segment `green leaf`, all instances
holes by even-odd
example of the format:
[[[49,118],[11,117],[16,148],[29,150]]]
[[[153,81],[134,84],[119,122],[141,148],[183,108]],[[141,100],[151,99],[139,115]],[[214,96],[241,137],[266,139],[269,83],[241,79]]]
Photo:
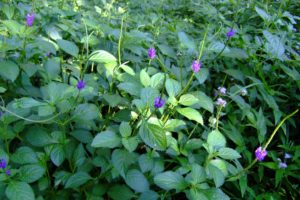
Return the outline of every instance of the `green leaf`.
[[[23,26],[21,24],[14,20],[3,20],[2,23],[8,28],[11,33],[12,34],[17,35],[21,33],[21,30]]]
[[[50,154],[51,160],[56,166],[60,166],[63,162],[64,161],[66,156],[65,153],[63,146],[60,144],[55,144],[52,149]]]
[[[77,106],[73,114],[74,115],[77,117],[75,119],[79,121],[89,121],[94,120],[98,118],[100,118],[100,113],[98,107],[94,104],[89,103],[85,103]]]
[[[38,159],[36,153],[30,148],[26,146],[24,146],[19,148],[18,148],[14,154],[13,154],[11,158],[13,162],[20,164],[21,164],[37,163]]]
[[[216,158],[216,159],[211,160],[209,163],[213,165],[219,169],[220,170],[221,170],[224,176],[227,176],[228,174],[227,166],[224,160]]]
[[[182,129],[186,126],[186,124],[183,120],[175,119],[170,119],[172,120],[168,120],[165,125],[164,128],[167,131],[172,131],[170,132],[176,131]]]
[[[203,108],[212,113],[213,113],[214,109],[214,104],[211,98],[206,95],[205,93],[199,91],[197,92],[192,93],[199,101],[199,106]]]
[[[202,190],[202,192],[206,195],[209,200],[230,200],[230,199],[221,189],[215,188],[211,188],[213,189]]]
[[[93,52],[92,52],[90,57],[89,60],[95,62],[104,64],[109,63],[116,63],[117,65],[117,60],[113,55],[106,51],[102,50],[98,50]]]
[[[158,73],[154,75],[151,77],[151,84],[150,84],[152,88],[154,88],[158,89],[163,85],[164,75],[163,73]]]
[[[103,97],[108,104],[112,107],[115,107],[119,105],[122,100],[122,97],[116,94],[104,94]]]
[[[154,108],[154,102],[155,98],[159,96],[159,92],[158,90],[153,88],[147,87],[148,88],[143,88],[141,91],[141,99],[143,103],[151,107],[152,108]]]
[[[32,98],[28,97],[23,97],[14,101],[17,101],[15,102],[15,106],[19,108],[25,108],[23,109],[30,108],[40,106],[46,105],[46,103],[40,102]]]
[[[281,60],[283,60],[283,56],[285,51],[284,45],[280,38],[277,36],[272,34],[266,30],[264,30],[263,33],[266,39],[267,39],[267,43],[265,44],[265,48],[266,52]]]
[[[120,125],[119,130],[123,138],[124,137],[128,137],[130,136],[132,131],[131,127],[128,122],[122,122]]]
[[[0,75],[4,78],[13,82],[15,81],[18,76],[20,71],[18,65],[11,61],[0,61]]]
[[[140,92],[142,88],[141,85],[136,84],[131,82],[122,82],[124,83],[120,83],[117,87],[122,90],[123,90],[132,95],[139,96],[140,96]]]
[[[181,96],[179,100],[179,104],[186,106],[190,106],[195,104],[198,103],[199,100],[194,96],[191,94],[185,94]]]
[[[34,146],[40,147],[44,147],[45,146],[53,143],[54,142],[55,142],[48,134],[45,129],[37,126],[34,126],[30,128],[25,136],[28,142]]]
[[[209,75],[209,70],[206,68],[201,68],[201,70],[197,73],[195,73],[195,75],[199,83],[200,84],[204,83],[207,79]]]
[[[196,50],[195,43],[185,32],[178,32],[178,35],[179,41],[182,47],[194,50],[195,48]]]
[[[186,107],[188,108],[178,108],[176,109],[178,113],[179,113],[187,118],[191,120],[193,120],[201,124],[202,126],[203,124],[203,119],[201,114],[196,110],[192,108]]]
[[[38,115],[42,117],[52,115],[56,110],[56,108],[54,106],[50,105],[46,105],[42,106],[39,106],[38,111]]]
[[[59,39],[57,41],[58,46],[65,52],[75,57],[77,57],[79,52],[79,50],[75,43],[70,41]]]
[[[117,170],[122,177],[125,178],[125,175],[128,169],[128,167],[136,161],[134,154],[127,152],[129,151],[117,149],[113,151],[112,156],[112,163],[115,169],[117,169]]]
[[[5,193],[8,199],[11,200],[34,200],[35,198],[34,193],[30,185],[24,182],[10,181],[7,188],[6,189]]]
[[[150,190],[143,192],[139,198],[138,200],[155,200],[159,199],[159,195],[155,192]]]
[[[45,67],[47,74],[50,78],[50,79],[54,79],[59,75],[60,71],[60,59],[57,57],[53,57],[55,58],[51,58],[46,61],[45,66]]]
[[[80,186],[84,184],[91,179],[93,178],[87,173],[85,172],[76,172],[78,173],[73,174],[67,181],[65,185],[65,188],[78,188]]]
[[[197,164],[193,164],[192,167],[192,168],[191,172],[187,175],[185,179],[186,179],[186,181],[194,185],[198,183],[204,182],[206,179],[206,173],[203,167]]]
[[[216,187],[221,187],[219,186],[223,185],[225,179],[224,175],[220,169],[215,166],[211,164],[208,164],[207,169],[209,174],[213,179]]]
[[[153,124],[150,124],[145,122],[145,123],[142,124],[139,130],[139,134],[144,142],[151,147],[158,150],[165,150],[167,146],[167,141],[165,132],[162,128],[157,125]]]
[[[139,156],[138,161],[140,168],[143,173],[149,171],[151,171],[153,169],[154,165],[154,161],[152,157],[151,157],[147,154],[143,154]]]
[[[137,136],[133,136],[135,137],[122,138],[122,143],[125,148],[130,152],[133,152],[137,147],[139,142],[139,138],[138,140]]]
[[[7,89],[3,87],[0,87],[0,93],[4,93]]]
[[[232,159],[236,159],[241,157],[239,153],[235,150],[230,148],[223,147],[225,148],[220,148],[218,152],[218,156],[220,156],[222,158],[232,160]]]
[[[226,139],[225,138],[218,130],[215,130],[211,132],[208,135],[207,142],[210,146],[212,148],[219,149],[225,147],[226,143]]]
[[[45,174],[46,170],[46,169],[38,164],[30,164],[32,165],[28,165],[22,166],[19,170],[20,176],[20,180],[25,182],[30,183],[34,182],[38,180]]]
[[[188,191],[185,191],[186,195],[189,200],[209,200],[205,194],[203,194],[202,190],[200,190],[196,188],[192,188]]]
[[[107,130],[109,131],[104,131],[100,133],[99,132],[93,140],[91,146],[95,148],[102,147],[110,148],[114,148],[120,145],[121,141],[121,138],[114,132]]]
[[[154,178],[154,183],[164,190],[169,190],[174,189],[179,190],[183,190],[188,186],[183,177],[179,174],[175,172],[169,171],[168,171],[156,175]]]
[[[109,189],[108,193],[109,197],[110,197],[114,200],[130,200],[135,196],[134,194],[127,186],[123,185],[114,185],[113,187]]]
[[[171,96],[175,97],[181,90],[181,88],[180,83],[175,80],[171,79],[167,79],[165,85],[168,95]]]
[[[266,13],[263,9],[256,7],[255,8],[255,9],[258,14],[262,19],[266,21],[270,21],[271,20],[271,16]]]
[[[70,135],[71,135],[75,138],[82,143],[91,143],[93,139],[93,138],[92,134],[88,131],[84,130],[75,130],[71,132]]]
[[[149,75],[148,74],[144,68],[140,73],[140,80],[143,86],[147,87],[151,84],[151,80]]]
[[[137,192],[144,192],[148,190],[149,190],[149,185],[148,181],[143,174],[139,171],[135,169],[133,169],[127,172],[129,173],[126,174],[126,178],[125,180],[127,184],[128,185]]]

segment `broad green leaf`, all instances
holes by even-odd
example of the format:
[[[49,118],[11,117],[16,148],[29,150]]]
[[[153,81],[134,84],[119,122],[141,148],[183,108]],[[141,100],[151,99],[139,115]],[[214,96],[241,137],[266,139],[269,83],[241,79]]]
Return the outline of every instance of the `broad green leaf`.
[[[211,132],[208,135],[207,142],[210,146],[211,148],[215,149],[219,149],[225,147],[226,143],[226,139],[225,138],[218,130],[215,130]]]
[[[25,182],[30,183],[34,182],[38,180],[44,175],[46,171],[45,167],[43,167],[38,164],[32,164],[28,165],[25,165],[19,168],[20,178],[20,180]]]
[[[70,41],[59,39],[57,41],[58,46],[65,52],[75,57],[77,57],[79,52],[79,50],[75,43]]]
[[[108,192],[109,197],[110,197],[114,200],[130,200],[135,196],[134,194],[127,186],[123,185],[115,185],[111,187]]]
[[[124,179],[125,177],[125,175],[127,171],[129,166],[136,161],[136,157],[135,159],[134,154],[127,152],[129,151],[117,149],[113,151],[112,156],[112,163],[113,165]]]
[[[169,96],[173,96],[174,98],[178,93],[179,95],[179,93],[181,89],[180,83],[175,80],[171,79],[167,79],[165,84],[166,90]]]
[[[179,100],[179,104],[186,106],[190,106],[195,104],[198,103],[199,100],[194,96],[191,94],[185,94],[181,96]]]
[[[26,146],[24,146],[19,148],[18,148],[16,152],[13,154],[11,158],[13,162],[20,164],[38,163],[38,159],[36,154],[35,151],[30,148]]]
[[[42,105],[44,106],[39,106],[38,109],[38,115],[42,117],[52,115],[56,110],[56,108],[54,106],[50,105]]]
[[[150,190],[143,192],[139,198],[138,200],[155,200],[159,199],[159,195],[155,192]]]
[[[5,193],[8,199],[11,200],[35,200],[34,192],[33,191],[30,185],[24,182],[10,181],[7,188],[6,189]]]
[[[91,133],[90,132],[85,130],[82,130],[78,129],[80,130],[75,130],[70,133],[70,135],[71,135],[75,138],[82,143],[91,143],[93,141],[93,137]]]
[[[135,137],[122,138],[122,143],[125,148],[130,152],[133,152],[137,147],[139,143],[139,140],[137,136],[133,136]]]
[[[208,164],[207,168],[208,172],[208,173],[213,179],[216,187],[221,187],[219,186],[223,185],[225,179],[224,175],[220,169],[215,166],[211,164]]]
[[[284,45],[280,38],[277,36],[272,34],[266,30],[264,30],[263,33],[266,39],[267,39],[267,43],[265,44],[265,48],[266,52],[270,54],[276,58],[283,60],[283,56],[285,51]]]
[[[102,147],[110,148],[114,148],[120,145],[121,141],[121,138],[114,132],[107,130],[109,131],[104,131],[100,133],[99,132],[93,140],[91,146],[95,148]]]
[[[62,100],[63,99],[69,98],[69,97],[74,95],[75,97],[75,87],[71,87],[70,85],[63,83],[51,82],[47,85],[42,87],[41,89],[43,96],[43,97],[45,100],[49,100],[52,104],[56,104]]]
[[[51,160],[56,166],[60,166],[63,162],[64,161],[66,156],[65,153],[63,146],[60,144],[55,144],[52,149],[50,154]]]
[[[14,20],[3,20],[2,22],[9,30],[11,34],[17,35],[21,33],[21,30],[23,27],[21,24]],[[12,5],[11,7],[13,7]]]
[[[140,92],[142,88],[141,85],[137,85],[137,84],[130,82],[122,82],[124,83],[120,83],[117,87],[122,90],[123,90],[132,95],[139,96],[140,96]]]
[[[33,107],[47,105],[46,103],[41,102],[29,97],[23,97],[19,99],[16,99],[14,105],[17,108],[24,108],[24,109]]]
[[[142,71],[141,69],[140,76],[140,80],[142,84],[144,87],[148,87],[151,83],[151,81],[150,77],[144,68]]]
[[[228,174],[228,172],[226,164],[222,159],[220,159],[216,158],[218,159],[214,159],[209,162],[210,164],[215,166],[216,167],[220,170],[221,170],[225,178]]]
[[[258,14],[262,19],[266,21],[270,21],[271,20],[271,16],[266,13],[265,10],[261,9],[262,8],[255,7],[255,9]]]
[[[185,191],[186,195],[189,200],[209,200],[205,194],[203,194],[202,190],[200,190],[196,188],[192,188],[188,191]]]
[[[128,122],[122,122],[120,125],[119,130],[123,138],[124,137],[128,137],[130,136],[132,131],[131,127]]]
[[[199,106],[212,113],[213,113],[214,109],[214,104],[211,98],[206,95],[205,93],[198,91],[199,92],[195,92],[191,93],[199,100]]]
[[[108,104],[112,107],[117,107],[120,103],[122,101],[122,97],[116,94],[104,94],[103,97]]]
[[[11,61],[0,61],[0,75],[4,78],[13,82],[15,81],[18,76],[20,71],[18,65]]]
[[[65,188],[78,188],[80,186],[84,184],[91,179],[93,178],[87,173],[85,172],[76,172],[78,173],[73,174],[67,181],[65,185]]]
[[[186,125],[185,121],[177,119],[171,119],[167,121],[164,127],[165,130],[168,131],[176,131],[184,128]]]
[[[7,89],[3,87],[0,87],[0,93],[4,93]]]
[[[184,32],[178,32],[178,35],[179,41],[182,47],[194,50],[195,48],[196,50],[195,43],[192,38],[191,38]]]
[[[218,152],[218,156],[220,156],[222,158],[231,160],[232,159],[236,159],[241,157],[241,155],[235,150],[230,148],[224,147],[225,148],[220,148]]]
[[[165,150],[167,146],[167,141],[165,131],[157,125],[153,124],[150,124],[145,122],[145,123],[142,124],[139,130],[139,134],[144,142],[151,147],[157,150]]]
[[[199,72],[197,73],[195,73],[195,75],[199,83],[200,84],[204,83],[207,79],[209,75],[209,70],[206,68],[201,68]]]
[[[37,126],[34,126],[30,128],[25,136],[28,142],[34,146],[41,147],[43,147],[47,145],[51,144],[55,142],[49,135],[45,129]]]
[[[176,109],[178,113],[179,113],[185,117],[191,120],[193,120],[201,124],[202,126],[203,124],[203,119],[201,114],[196,110],[192,108],[186,107],[188,108],[178,108]]]
[[[197,164],[193,164],[192,167],[192,169],[190,173],[186,176],[185,180],[188,182],[193,184],[194,185],[198,183],[204,182],[206,179],[207,178],[206,175],[205,169],[201,166]]]
[[[113,55],[106,51],[102,50],[99,50],[92,52],[90,57],[89,60],[94,62],[106,64],[104,63],[116,63],[117,61],[117,60]]]
[[[54,79],[59,75],[60,71],[60,59],[57,57],[53,57],[55,58],[50,58],[50,59],[46,61],[45,66],[45,67],[47,74],[50,78],[50,79]]]
[[[154,75],[151,77],[151,84],[150,84],[152,88],[160,89],[159,88],[163,85],[164,78],[164,74],[162,73],[158,73]]]
[[[169,171],[168,171],[156,175],[154,178],[154,183],[161,188],[165,190],[169,190],[174,189],[179,190],[183,190],[188,186],[183,177],[179,174],[175,172]]]
[[[73,114],[75,117],[76,115],[75,119],[79,121],[89,121],[94,120],[98,118],[100,118],[100,113],[98,107],[94,104],[89,103],[85,103],[77,106]]]
[[[152,157],[151,157],[147,154],[143,154],[139,156],[138,160],[139,166],[141,170],[143,173],[149,171],[151,171],[154,165],[154,161]]]
[[[154,108],[154,104],[155,98],[159,96],[159,92],[158,90],[153,88],[147,87],[148,88],[143,88],[141,91],[141,99],[143,103],[153,108]]]
[[[210,188],[212,189],[202,190],[202,191],[207,197],[210,200],[230,200],[230,199],[221,189],[215,188]]]
[[[148,190],[149,190],[149,185],[148,181],[143,174],[139,171],[135,169],[133,169],[127,172],[129,173],[126,174],[126,178],[125,180],[127,184],[128,185],[134,190],[137,192],[144,192]]]

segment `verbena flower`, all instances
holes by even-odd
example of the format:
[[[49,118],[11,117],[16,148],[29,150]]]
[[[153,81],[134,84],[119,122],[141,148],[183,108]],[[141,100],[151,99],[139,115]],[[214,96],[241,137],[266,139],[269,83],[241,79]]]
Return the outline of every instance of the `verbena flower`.
[[[218,90],[220,94],[225,95],[226,93],[226,88],[224,87],[218,87]]]
[[[28,13],[26,17],[26,25],[30,27],[32,26],[35,18],[35,13]]]
[[[194,60],[192,64],[192,69],[194,73],[196,73],[200,70],[201,66],[201,65],[200,61],[196,60]]]
[[[267,155],[267,151],[262,149],[261,145],[260,147],[258,147],[255,151],[255,155],[257,159],[257,160],[261,161],[264,160],[264,159]]]
[[[163,98],[157,97],[156,96],[154,103],[155,108],[160,108],[164,105],[165,101],[166,100],[161,99]]]
[[[7,169],[6,171],[6,175],[9,176],[11,175],[11,173],[10,169]]]
[[[284,169],[287,168],[287,164],[283,162],[279,162],[278,166],[280,169]]]
[[[77,84],[77,89],[80,90],[84,89],[85,85],[84,81],[83,80],[79,80]]]
[[[218,106],[225,107],[227,103],[226,100],[222,99],[223,98],[218,98],[216,103]]]
[[[1,168],[4,169],[7,167],[7,163],[5,159],[0,159],[0,170]]]
[[[244,88],[243,88],[240,93],[241,93],[242,96],[246,96],[248,93],[246,89]]]
[[[156,57],[156,53],[155,49],[151,47],[151,48],[148,49],[148,55],[150,59],[154,59]]]
[[[292,155],[291,155],[287,153],[286,152],[284,158],[287,159],[288,159],[292,158]]]
[[[0,113],[0,118],[1,118],[3,114],[1,110]]]
[[[226,36],[227,34],[227,38],[230,38],[234,36],[236,32],[235,30],[231,29],[227,32]]]

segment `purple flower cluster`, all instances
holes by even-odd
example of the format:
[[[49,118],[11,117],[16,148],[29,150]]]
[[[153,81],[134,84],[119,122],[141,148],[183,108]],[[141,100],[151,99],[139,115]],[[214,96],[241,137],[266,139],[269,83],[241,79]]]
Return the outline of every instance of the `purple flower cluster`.
[[[218,98],[216,103],[218,106],[225,107],[227,103],[226,100],[222,99],[223,98]]]
[[[79,80],[77,84],[77,89],[80,90],[84,89],[85,85],[85,82],[83,80]]]
[[[154,59],[156,57],[156,53],[155,49],[151,47],[151,48],[148,49],[148,55],[150,59]]]
[[[0,169],[4,169],[7,168],[7,163],[5,159],[0,159]],[[10,169],[8,169],[5,171],[7,176],[10,176],[11,174],[11,173]]]
[[[228,39],[234,36],[236,32],[235,30],[231,29],[227,32],[227,34],[226,35]]]
[[[227,90],[226,89],[225,87],[220,87],[222,86],[218,87],[218,91],[221,95],[225,95]]]
[[[194,60],[192,64],[192,69],[194,73],[196,73],[200,70],[201,66],[201,65],[200,61],[196,60]]]
[[[26,25],[29,27],[31,27],[33,24],[35,17],[35,13],[28,13],[26,17]]]
[[[255,155],[257,160],[261,161],[264,160],[264,159],[267,155],[268,154],[267,151],[260,146],[261,147],[258,147],[255,151]]]
[[[154,101],[154,104],[155,108],[160,108],[164,105],[165,101],[166,100],[164,100],[160,97],[156,97]]]

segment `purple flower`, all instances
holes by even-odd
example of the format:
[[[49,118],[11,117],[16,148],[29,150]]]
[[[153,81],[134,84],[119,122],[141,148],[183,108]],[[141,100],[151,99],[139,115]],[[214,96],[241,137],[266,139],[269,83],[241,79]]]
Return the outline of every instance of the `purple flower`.
[[[287,164],[283,162],[280,162],[278,165],[278,166],[280,169],[284,169],[287,168]]]
[[[222,99],[223,98],[218,98],[216,103],[218,106],[225,107],[227,103],[226,100]]]
[[[226,88],[224,87],[218,87],[218,90],[220,94],[225,95],[226,93]]]
[[[3,114],[1,110],[0,113],[0,118],[1,118]]]
[[[288,159],[292,158],[292,155],[291,155],[287,153],[286,152],[284,158],[287,159]]]
[[[6,175],[9,176],[11,175],[11,173],[10,169],[7,169],[6,171]]]
[[[201,65],[200,61],[196,60],[194,60],[192,64],[192,69],[194,73],[196,73],[200,70],[201,66]]]
[[[155,108],[160,108],[164,105],[165,101],[166,100],[161,99],[163,98],[157,97],[156,96],[154,103]]]
[[[151,48],[148,49],[148,55],[150,59],[154,59],[156,55],[156,53],[155,49],[151,47]]]
[[[255,150],[255,153],[256,159],[260,161],[264,160],[264,159],[267,155],[267,151],[263,149],[262,148],[261,146],[259,147]]]
[[[7,165],[7,163],[5,159],[0,159],[0,169],[3,168],[1,169],[5,169]]]
[[[227,32],[226,36],[227,34],[227,38],[230,38],[234,36],[236,32],[235,30],[231,29]]]
[[[83,80],[79,80],[77,84],[78,91],[79,90],[80,90],[84,89],[85,85],[84,81]]]
[[[35,13],[28,13],[26,17],[26,25],[30,27],[32,26],[35,18]]]

